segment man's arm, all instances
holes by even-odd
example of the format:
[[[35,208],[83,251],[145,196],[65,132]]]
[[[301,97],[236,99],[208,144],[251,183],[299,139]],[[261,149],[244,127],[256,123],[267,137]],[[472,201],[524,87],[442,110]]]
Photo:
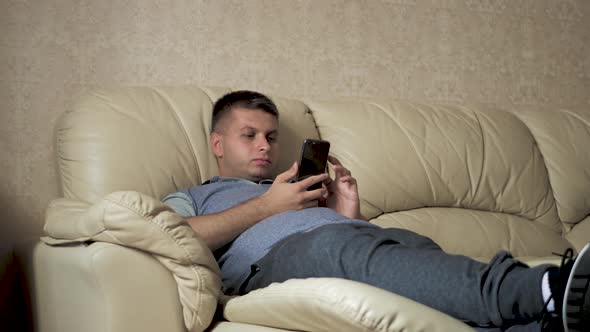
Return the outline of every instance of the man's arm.
[[[315,183],[325,180],[329,176],[325,174],[313,176],[299,182],[291,183],[287,182],[297,174],[297,163],[288,170],[278,175],[270,189],[265,194],[242,203],[234,207],[215,214],[194,216],[186,219],[192,228],[207,244],[212,251],[220,248],[234,239],[240,234],[260,221],[270,216],[290,210],[299,210],[309,207],[315,206],[317,200],[327,193],[325,188],[309,191],[305,189]]]
[[[213,251],[219,248],[233,240],[240,234],[258,222],[272,215],[270,211],[265,205],[264,199],[260,196],[218,213],[206,215],[201,215],[187,218],[187,221],[191,227],[207,244],[209,248]]]

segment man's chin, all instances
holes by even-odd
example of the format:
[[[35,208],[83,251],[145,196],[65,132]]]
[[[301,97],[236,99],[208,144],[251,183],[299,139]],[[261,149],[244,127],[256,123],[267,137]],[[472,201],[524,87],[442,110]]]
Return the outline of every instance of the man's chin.
[[[258,170],[250,174],[252,178],[258,181],[266,179],[272,179],[272,173],[270,169],[265,169],[263,170]]]

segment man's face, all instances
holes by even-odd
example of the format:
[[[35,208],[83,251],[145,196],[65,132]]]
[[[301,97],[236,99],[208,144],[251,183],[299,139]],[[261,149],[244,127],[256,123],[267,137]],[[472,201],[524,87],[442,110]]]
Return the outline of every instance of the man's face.
[[[271,178],[273,170],[278,159],[279,147],[278,140],[278,121],[276,117],[263,111],[240,108],[233,108],[231,112],[219,121],[216,132],[211,133],[211,147],[218,160],[219,176],[237,177],[255,181]]]

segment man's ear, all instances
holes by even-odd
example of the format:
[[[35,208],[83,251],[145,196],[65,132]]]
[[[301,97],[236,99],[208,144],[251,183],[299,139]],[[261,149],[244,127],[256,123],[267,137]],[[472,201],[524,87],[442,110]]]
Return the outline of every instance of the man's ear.
[[[223,157],[223,136],[216,132],[212,132],[210,135],[210,143],[211,149],[214,154],[217,158],[219,158]]]

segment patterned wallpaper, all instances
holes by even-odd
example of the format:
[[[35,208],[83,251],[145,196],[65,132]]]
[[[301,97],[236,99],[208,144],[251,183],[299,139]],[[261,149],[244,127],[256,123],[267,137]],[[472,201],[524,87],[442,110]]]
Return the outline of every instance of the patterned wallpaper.
[[[0,0],[0,142],[2,157],[0,161],[0,246],[40,235],[46,203],[58,195],[52,143],[52,128],[58,115],[81,93],[95,86],[126,85],[167,85],[198,84],[257,89],[292,97],[306,97],[318,95],[379,96],[454,102],[473,101],[510,106],[558,106],[590,109],[590,0],[206,0],[131,0],[127,1],[57,0]]]

